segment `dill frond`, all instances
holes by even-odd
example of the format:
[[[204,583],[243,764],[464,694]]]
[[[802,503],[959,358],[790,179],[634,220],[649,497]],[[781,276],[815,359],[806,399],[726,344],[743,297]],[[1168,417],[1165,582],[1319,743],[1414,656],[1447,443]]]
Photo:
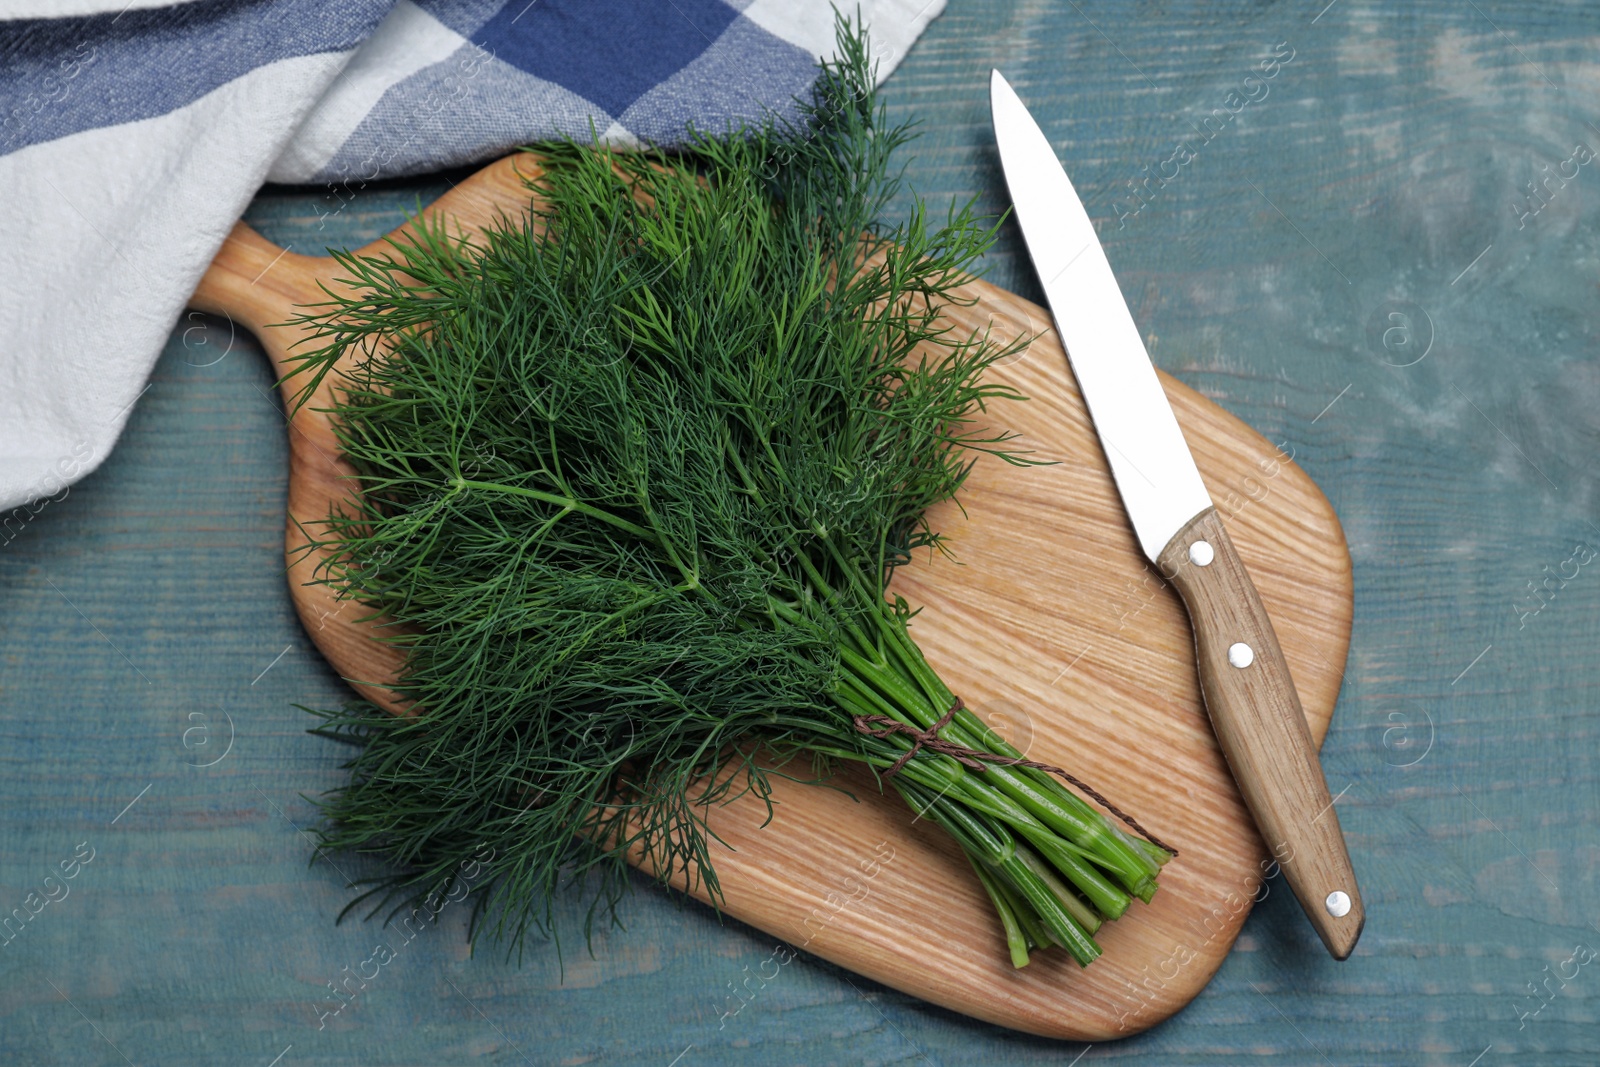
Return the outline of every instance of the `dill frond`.
[[[408,657],[399,690],[423,712],[400,719],[362,702],[321,714],[320,734],[356,742],[350,781],[323,801],[322,849],[382,856],[392,869],[354,903],[407,904],[453,890],[466,864],[480,862],[473,924],[519,949],[530,930],[547,930],[563,884],[587,880],[597,896],[590,920],[613,915],[631,857],[645,856],[661,881],[681,874],[718,897],[709,812],[735,795],[768,798],[774,774],[823,780],[837,758],[889,769],[913,746],[915,734],[861,728],[871,715],[924,731],[949,718],[939,737],[1014,761],[1020,756],[955,703],[908,636],[909,606],[884,596],[893,569],[940,540],[923,515],[958,491],[978,455],[1026,464],[1009,435],[982,425],[986,402],[1013,395],[982,372],[1012,350],[954,330],[941,315],[995,234],[967,205],[932,223],[921,203],[892,228],[878,218],[900,187],[890,161],[910,130],[885,125],[862,32],[841,21],[838,59],[825,63],[800,120],[695,137],[691,154],[616,153],[588,144],[543,145],[528,214],[461,241],[426,223],[382,257],[340,256],[354,289],[305,315],[321,346],[300,357],[306,389],[335,372],[340,444],[360,475],[360,505],[330,520],[321,579],[391,620]],[[909,801],[951,832],[982,870],[1019,960],[1046,935],[1086,964],[1096,953],[1091,930],[1152,891],[1163,853],[1130,841],[1049,774],[1021,765],[974,769],[924,748],[889,780]],[[348,351],[364,353],[352,371],[334,368]]]

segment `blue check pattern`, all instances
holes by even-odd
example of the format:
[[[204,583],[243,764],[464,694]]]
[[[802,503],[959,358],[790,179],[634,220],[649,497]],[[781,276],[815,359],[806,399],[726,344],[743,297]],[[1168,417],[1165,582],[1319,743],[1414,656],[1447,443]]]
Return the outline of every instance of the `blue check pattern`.
[[[602,136],[613,143],[682,144],[690,127],[715,132],[770,111],[786,112],[815,76],[814,56],[744,17],[745,0],[416,0],[415,7],[460,41],[450,54],[390,84],[311,181],[403,176],[488,159],[516,145],[546,138]],[[249,0],[220,3],[201,2],[72,18],[0,22],[0,155],[87,129],[148,119],[183,106],[254,68],[286,58],[356,49],[396,7],[390,0]],[[833,16],[819,4],[817,18]]]

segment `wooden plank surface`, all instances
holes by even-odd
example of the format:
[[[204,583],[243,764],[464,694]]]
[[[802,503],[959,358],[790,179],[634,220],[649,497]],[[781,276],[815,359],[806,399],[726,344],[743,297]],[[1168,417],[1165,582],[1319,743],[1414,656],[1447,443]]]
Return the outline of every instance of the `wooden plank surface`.
[[[1076,385],[1044,310],[979,280],[956,293],[947,312],[957,333],[1035,338],[1027,348],[991,371],[991,378],[1030,400],[995,402],[988,414],[1044,463],[1024,469],[980,459],[960,497],[929,514],[961,565],[931,554],[897,574],[895,589],[922,611],[912,630],[941,676],[981,714],[1003,720],[1035,759],[1073,769],[1181,851],[1162,873],[1163,892],[1098,935],[1107,955],[1085,972],[1059,953],[1042,954],[1023,972],[1011,968],[991,905],[954,844],[863,775],[846,779],[853,793],[774,782],[775,817],[752,795],[715,811],[713,854],[727,914],[859,974],[980,1019],[1050,1037],[1101,1040],[1141,1032],[1185,1006],[1222,963],[1271,864],[1209,727],[1196,677],[1195,640],[1181,607],[1139,552]],[[1169,378],[1171,397],[1202,471],[1271,609],[1317,739],[1325,735],[1345,663],[1352,609],[1349,559],[1337,518],[1314,484],[1268,442],[1223,410]],[[404,659],[360,620],[364,612],[314,580],[322,558],[303,549],[328,514],[350,512],[351,475],[328,417],[335,377],[291,416],[286,552],[289,590],[308,635],[342,676],[398,715],[409,710],[382,686],[400,677]],[[285,252],[240,223],[195,291],[192,305],[253,331],[282,377],[307,336],[286,321],[340,286],[344,270],[332,259]],[[470,237],[492,221],[526,214],[536,162],[521,154],[482,168],[424,210],[455,233]],[[905,917],[937,914],[943,937],[933,945],[905,940]],[[709,903],[697,877],[676,883]],[[1152,760],[1167,772],[1159,781],[1145,773]]]
[[[1575,945],[1598,946],[1596,690],[1599,685],[1595,510],[1597,185],[1589,165],[1519,226],[1518,191],[1594,134],[1595,13],[1557,4],[1288,5],[951,4],[888,84],[892,109],[925,122],[909,176],[934,205],[975,194],[1001,205],[982,92],[990,66],[1003,65],[1073,169],[1158,363],[1292,452],[1337,506],[1355,561],[1356,623],[1344,690],[1322,753],[1367,895],[1369,926],[1351,961],[1317,959],[1296,903],[1274,883],[1215,978],[1186,1011],[1142,1036],[1089,1046],[1030,1037],[972,1021],[802,955],[789,959],[767,935],[643,891],[627,903],[628,929],[531,953],[520,969],[488,951],[465,957],[462,916],[447,910],[319,1031],[316,994],[372,954],[374,927],[328,920],[348,897],[336,870],[306,866],[310,796],[338,782],[340,753],[310,736],[294,703],[334,704],[344,688],[311,652],[279,573],[286,442],[261,353],[223,321],[183,320],[107,466],[0,537],[1,909],[16,908],[84,841],[96,856],[0,957],[0,1055],[15,1063],[308,1064],[952,1064],[1379,1065],[1593,1065],[1599,1030],[1594,966],[1576,967]],[[430,181],[358,190],[267,190],[248,216],[269,238],[303,252],[364,243],[449,186]],[[1296,57],[1121,230],[1113,204],[1146,164],[1157,168],[1282,40]],[[1008,231],[990,260],[996,284],[1033,296],[1021,243]]]

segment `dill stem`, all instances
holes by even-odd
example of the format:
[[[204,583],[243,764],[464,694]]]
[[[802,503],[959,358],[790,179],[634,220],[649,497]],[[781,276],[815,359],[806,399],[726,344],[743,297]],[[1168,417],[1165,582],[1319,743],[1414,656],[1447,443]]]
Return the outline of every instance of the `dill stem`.
[[[1102,815],[1042,769],[996,765],[986,772],[1004,790],[1057,832],[1104,859],[1131,893],[1153,893],[1153,875],[1160,869],[1150,856],[1139,850]],[[935,702],[945,706],[930,714],[925,705],[913,704],[907,707],[925,729],[933,724],[955,700],[928,666],[918,647],[911,640],[901,620],[880,614],[880,627],[897,653],[896,665],[922,682],[923,691],[937,687]],[[1024,758],[1023,753],[1007,743],[968,709],[962,706],[940,733],[954,743],[1014,758]]]
[[[1103,919],[1062,883],[1050,866],[1033,851],[1019,843],[1017,847],[1017,856],[1039,880],[1045,884],[1073,918],[1090,935],[1094,934],[1103,923]]]
[[[969,863],[978,879],[987,892],[1001,922],[1013,967],[1020,969],[1029,963],[1028,940],[1022,929],[1010,899],[1000,887],[996,878],[980,860],[968,853]]]
[[[1049,859],[1051,865],[1088,897],[1102,915],[1109,919],[1115,919],[1124,914],[1130,902],[1129,896],[1113,885],[1091,866],[1080,859],[1075,848],[1018,809],[1023,818],[1019,819],[997,816]],[[970,777],[963,785],[977,785]]]
[[[1159,867],[1164,865],[1172,859],[1172,854],[1151,842],[1141,837],[1123,834],[1127,841],[1151,863]]]
[[[919,811],[933,819],[955,838],[970,855],[975,855],[1008,881],[1033,908],[1052,937],[1081,965],[1085,966],[1100,955],[1099,947],[1074,915],[1087,911],[1081,903],[1057,881],[1046,882],[1021,854],[1015,841],[1002,827],[986,825],[954,803],[907,783],[901,790]]]
[[[470,489],[526,497],[586,515],[653,544],[659,545],[659,539],[654,532],[600,509],[570,497],[527,488],[458,478],[454,478],[448,483],[456,490]]]
[[[1085,804],[1090,818],[1078,818],[1078,811],[1059,805],[1034,782],[999,764],[975,774],[946,756],[935,760],[918,757],[905,764],[900,771],[947,796],[953,790],[976,810],[1007,825],[1027,839],[1108,918],[1121,917],[1129,903],[1129,896],[1106,880],[1085,858],[1111,872],[1136,896],[1150,884],[1143,855],[1131,863],[1121,852],[1134,847]],[[929,729],[941,716],[924,697],[932,684],[944,688],[912,644],[898,632],[904,625],[885,610],[874,614],[890,639],[876,661],[849,647],[840,647],[843,672],[834,698],[852,714],[885,715],[906,725]],[[978,720],[983,736],[973,737],[950,722],[940,734],[959,744],[1018,757],[1022,756]],[[919,686],[907,677],[913,670],[915,660],[931,684]],[[785,605],[774,605],[774,611],[794,619],[800,616]],[[911,744],[896,736],[892,747],[902,754]],[[884,758],[881,765],[888,766],[894,759]]]
[[[1056,943],[1038,917],[1024,899],[1001,878],[997,876],[993,880],[995,886],[1005,900],[1031,947],[1047,948]]]
[[[1088,850],[1064,839],[1012,797],[992,786],[987,780],[999,767],[975,773],[948,757],[931,760],[918,757],[904,764],[900,774],[911,773],[931,785],[924,776],[937,776],[940,795],[959,795],[970,807],[1011,827],[1047,856],[1052,864],[1085,894],[1107,918],[1117,918],[1125,912],[1130,898],[1079,857]],[[917,725],[909,714],[892,700],[896,688],[904,695],[909,691],[859,657],[843,649],[846,664],[853,670],[864,670],[875,677],[868,683],[846,674],[836,695],[855,714],[885,714],[908,725]],[[895,735],[895,747],[902,752],[911,745]],[[1096,852],[1092,854],[1098,863],[1103,861]]]

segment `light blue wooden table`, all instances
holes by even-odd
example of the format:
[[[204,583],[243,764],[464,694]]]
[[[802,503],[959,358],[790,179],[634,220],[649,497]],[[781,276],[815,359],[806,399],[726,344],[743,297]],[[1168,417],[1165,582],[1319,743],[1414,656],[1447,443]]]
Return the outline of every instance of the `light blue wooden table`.
[[[180,323],[117,451],[98,473],[0,535],[0,911],[38,911],[0,951],[0,1063],[31,1064],[727,1064],[1592,1065],[1600,1062],[1600,961],[1597,807],[1600,371],[1597,359],[1600,166],[1581,158],[1600,143],[1600,8],[1468,0],[1410,5],[951,2],[887,87],[891,111],[925,123],[908,175],[936,207],[958,197],[1003,206],[985,99],[989,67],[1005,69],[1073,171],[1157,362],[1278,441],[1285,441],[1339,509],[1354,556],[1357,614],[1347,680],[1323,756],[1370,909],[1358,954],[1343,965],[1299,950],[1302,919],[1288,893],[1272,893],[1211,985],[1182,1015],[1142,1037],[1088,1048],[1013,1035],[925,1005],[802,956],[727,1026],[718,1026],[726,986],[770,955],[770,939],[644,887],[626,905],[627,932],[532,949],[519,969],[490,945],[467,957],[460,911],[413,939],[340,1014],[318,1019],[327,986],[370,956],[378,926],[334,923],[352,863],[307,865],[313,796],[340,781],[340,750],[311,736],[297,703],[330,705],[345,694],[292,615],[280,568],[286,442],[268,371],[254,341],[200,316]],[[270,238],[303,251],[369,240],[445,187],[436,179],[364,191],[348,204],[321,190],[265,190],[248,216]],[[1038,299],[1015,231],[989,257],[994,280]]]

